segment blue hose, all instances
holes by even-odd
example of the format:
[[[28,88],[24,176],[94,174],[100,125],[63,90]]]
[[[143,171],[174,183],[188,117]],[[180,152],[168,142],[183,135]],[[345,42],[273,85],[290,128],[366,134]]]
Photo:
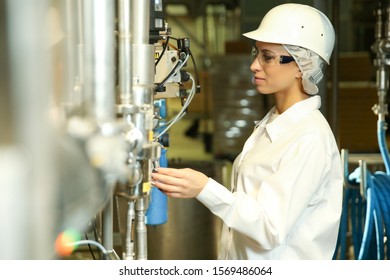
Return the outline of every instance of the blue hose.
[[[378,120],[377,123],[377,134],[378,142],[382,158],[385,166],[387,176],[388,175],[390,175],[390,158],[386,140],[386,125],[385,121]]]
[[[377,125],[377,134],[379,147],[384,164],[386,172],[378,171],[372,174],[366,170],[367,183],[364,190],[365,198],[361,197],[359,187],[361,178],[360,177],[361,172],[360,167],[358,168],[348,176],[348,186],[344,189],[343,208],[340,225],[338,241],[333,259],[346,259],[348,248],[347,236],[348,228],[352,235],[352,239],[355,259],[361,260],[368,259],[390,259],[390,248],[389,244],[390,240],[390,158],[385,135],[385,122],[378,120]]]

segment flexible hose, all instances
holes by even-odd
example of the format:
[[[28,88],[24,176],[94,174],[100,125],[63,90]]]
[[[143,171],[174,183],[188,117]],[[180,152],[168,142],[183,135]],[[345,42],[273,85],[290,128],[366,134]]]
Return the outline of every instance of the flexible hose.
[[[387,175],[390,175],[390,158],[386,140],[386,127],[387,125],[385,121],[379,120],[377,122],[377,132],[378,142],[381,154],[385,167]]]
[[[348,184],[344,191],[343,209],[340,224],[339,236],[334,256],[333,258],[346,259],[346,253],[348,249],[347,236],[349,221],[351,221],[351,230],[355,259],[390,259],[390,250],[388,242],[390,242],[390,158],[386,141],[385,130],[386,124],[382,121],[378,120],[377,125],[377,132],[378,142],[382,158],[385,166],[386,172],[378,171],[372,174],[366,170],[366,175],[367,181],[364,192],[366,197],[362,198],[359,188],[361,172],[360,167],[350,174],[348,178]]]
[[[347,255],[349,248],[349,236],[353,245],[354,257],[356,260],[358,257],[358,253],[360,249],[361,245],[364,227],[363,224],[364,224],[366,205],[366,201],[362,199],[360,195],[360,191],[358,187],[359,183],[358,181],[351,180],[351,181],[348,187],[344,188],[343,201],[343,207],[340,224],[339,233],[338,239],[333,259],[339,259],[344,260],[351,257]],[[355,171],[358,173],[358,170]]]
[[[350,221],[355,259],[361,260],[370,259],[375,259],[380,260],[385,259],[390,259],[390,251],[388,244],[390,237],[390,177],[388,172],[390,164],[386,142],[384,139],[383,126],[383,122],[378,122],[378,141],[385,165],[386,172],[378,171],[373,174],[366,170],[367,183],[364,190],[365,198],[360,195],[360,191],[358,187],[361,179],[361,166],[348,176],[348,185],[344,191],[343,211],[341,216],[339,237],[335,252],[334,259],[337,258],[337,252],[340,251],[339,255],[339,259],[347,259],[346,253],[348,249],[347,234],[349,221]]]
[[[341,218],[339,236],[338,241],[333,259],[347,259],[348,245],[347,236],[349,225],[350,229],[355,259],[363,260],[364,259],[385,259],[385,250],[386,252],[386,258],[390,260],[390,253],[387,242],[385,242],[384,235],[389,241],[390,233],[390,217],[389,213],[390,207],[390,177],[382,172],[377,172],[373,175],[367,171],[367,180],[366,199],[363,199],[358,188],[360,178],[356,176],[360,173],[360,166],[350,176],[349,181],[350,187],[345,189],[344,193],[343,210]]]

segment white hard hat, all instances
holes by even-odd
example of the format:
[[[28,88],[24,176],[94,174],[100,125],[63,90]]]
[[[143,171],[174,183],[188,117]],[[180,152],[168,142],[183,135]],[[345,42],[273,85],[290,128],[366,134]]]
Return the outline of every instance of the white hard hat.
[[[242,34],[253,40],[271,43],[285,44],[298,46],[306,48],[316,53],[329,64],[329,60],[334,47],[335,37],[335,33],[332,24],[325,14],[318,10],[310,6],[301,4],[288,3],[277,6],[273,8],[265,15],[257,29],[253,31]]]

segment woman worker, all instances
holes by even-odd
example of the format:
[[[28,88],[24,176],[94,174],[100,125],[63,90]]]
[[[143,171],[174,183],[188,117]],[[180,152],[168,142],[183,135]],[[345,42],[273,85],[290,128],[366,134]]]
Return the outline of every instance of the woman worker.
[[[219,259],[332,259],[336,244],[342,207],[342,171],[340,155],[334,136],[326,120],[319,110],[321,103],[317,85],[323,77],[322,68],[324,62],[328,64],[334,45],[335,35],[331,22],[323,13],[310,6],[290,3],[276,6],[265,15],[257,29],[242,35],[256,41],[252,51],[253,61],[250,68],[253,73],[253,81],[258,92],[262,94],[274,94],[275,105],[262,120],[256,123],[253,133],[246,141],[242,151],[234,161],[231,182],[231,191],[214,180],[199,172],[191,169],[158,168],[152,176],[152,184],[172,198],[196,198],[222,220],[224,224],[221,239]]]

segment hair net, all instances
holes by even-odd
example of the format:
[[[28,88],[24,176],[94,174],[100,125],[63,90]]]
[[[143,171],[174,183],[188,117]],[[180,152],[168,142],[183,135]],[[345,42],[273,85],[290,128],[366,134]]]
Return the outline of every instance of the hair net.
[[[318,93],[318,89],[317,84],[322,80],[324,76],[322,72],[323,61],[317,54],[312,51],[298,46],[288,45],[283,45],[284,47],[290,54],[295,60],[303,75],[302,78],[302,83],[304,91],[310,95],[314,95]]]

